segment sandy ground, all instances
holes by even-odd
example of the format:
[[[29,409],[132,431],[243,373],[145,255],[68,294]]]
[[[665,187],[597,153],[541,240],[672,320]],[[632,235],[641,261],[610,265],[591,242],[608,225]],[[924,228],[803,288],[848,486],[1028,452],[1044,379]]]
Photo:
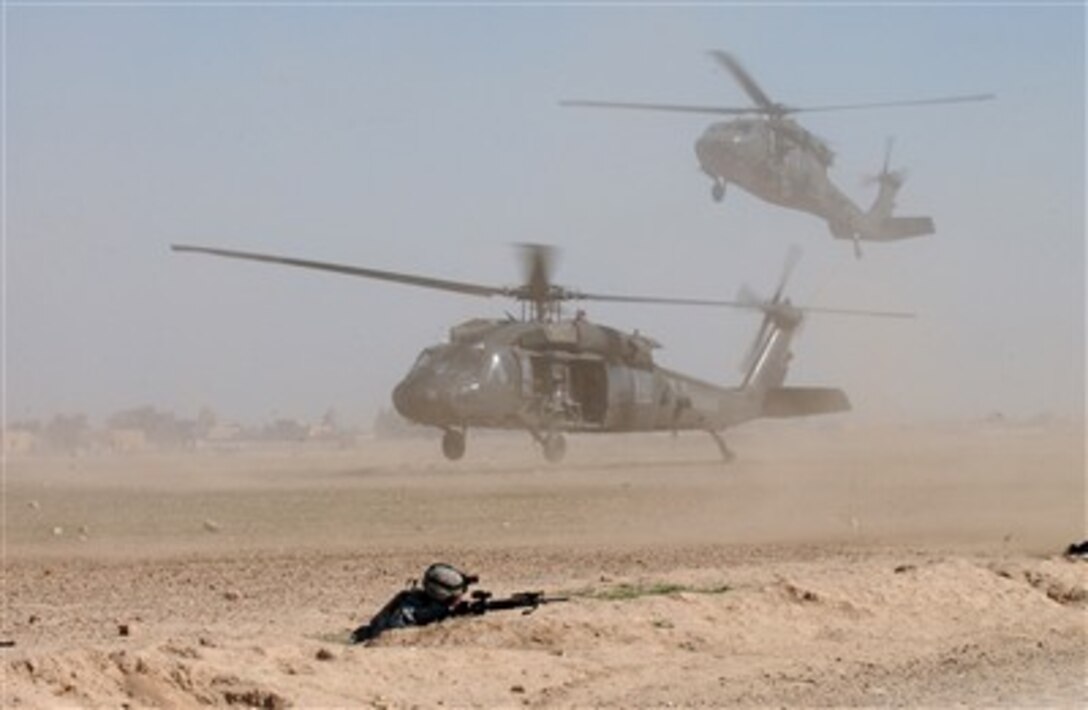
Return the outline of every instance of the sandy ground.
[[[1063,547],[1086,536],[1084,428],[993,425],[899,428],[850,426],[839,421],[835,426],[757,423],[730,437],[741,460],[724,468],[709,437],[691,436],[573,437],[565,464],[545,465],[523,435],[472,436],[466,460],[452,465],[441,458],[436,441],[386,441],[343,450],[313,448],[7,460],[4,502],[4,638],[2,703],[6,707],[370,706],[375,707],[918,705],[1088,706],[1088,563],[1061,558]],[[482,586],[499,594],[538,589],[572,598],[527,615],[507,612],[392,633],[371,647],[346,646],[345,636],[429,562],[445,560],[482,575]]]

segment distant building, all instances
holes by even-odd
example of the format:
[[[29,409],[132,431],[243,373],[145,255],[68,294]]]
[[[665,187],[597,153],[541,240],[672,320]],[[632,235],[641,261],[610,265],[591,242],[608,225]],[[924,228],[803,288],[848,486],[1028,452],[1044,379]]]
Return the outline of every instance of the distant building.
[[[0,441],[2,441],[2,451],[6,454],[26,454],[31,453],[37,449],[38,445],[37,435],[33,432],[19,429],[5,429],[0,434]]]
[[[108,449],[115,453],[130,453],[146,451],[150,448],[146,433],[142,429],[114,428],[106,431],[106,438]]]
[[[204,438],[208,441],[215,442],[219,442],[236,441],[242,439],[244,435],[244,430],[242,426],[236,423],[216,423],[208,429]]]

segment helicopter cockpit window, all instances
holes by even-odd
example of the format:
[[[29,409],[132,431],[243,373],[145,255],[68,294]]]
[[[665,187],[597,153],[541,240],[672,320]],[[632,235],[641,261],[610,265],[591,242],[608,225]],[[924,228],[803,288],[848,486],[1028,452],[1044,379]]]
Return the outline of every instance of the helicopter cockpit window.
[[[506,351],[493,352],[487,360],[486,367],[486,377],[489,382],[504,386],[511,384],[515,375],[517,365],[516,361],[510,352]]]
[[[440,374],[448,372],[452,373],[459,372],[478,372],[484,364],[484,353],[481,344],[471,346],[450,346],[433,349],[432,354],[437,355],[431,362],[434,371]]]
[[[426,349],[420,353],[412,369],[423,369],[429,367],[435,361],[436,354],[441,348],[434,347]]]
[[[747,139],[753,128],[752,124],[745,122],[736,122],[731,126],[730,137],[733,142],[740,142]]]

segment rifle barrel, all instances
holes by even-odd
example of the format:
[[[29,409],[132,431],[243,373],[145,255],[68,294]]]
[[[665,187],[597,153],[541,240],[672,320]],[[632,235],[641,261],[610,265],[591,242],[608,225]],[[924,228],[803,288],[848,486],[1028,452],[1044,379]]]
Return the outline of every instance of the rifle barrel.
[[[482,595],[458,608],[454,615],[471,614],[481,614],[491,611],[498,611],[524,608],[532,610],[543,604],[569,601],[569,597],[549,597],[540,592],[520,592],[507,597],[495,598],[489,595]]]

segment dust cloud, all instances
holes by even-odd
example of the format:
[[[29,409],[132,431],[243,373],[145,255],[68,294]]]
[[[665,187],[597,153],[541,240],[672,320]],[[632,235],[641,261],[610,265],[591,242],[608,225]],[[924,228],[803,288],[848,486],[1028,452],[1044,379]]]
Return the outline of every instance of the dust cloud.
[[[741,460],[725,467],[708,436],[574,436],[566,464],[545,465],[526,435],[473,436],[465,461],[446,463],[433,439],[376,440],[351,448],[305,446],[215,450],[194,453],[15,458],[9,464],[6,496],[8,597],[5,704],[222,703],[248,693],[264,702],[302,705],[448,703],[488,706],[526,699],[548,706],[627,706],[635,697],[679,704],[779,703],[1082,702],[1088,567],[1059,557],[1066,544],[1085,535],[1084,432],[1066,427],[995,422],[952,428],[854,426],[843,420],[830,425],[753,425],[730,438]],[[494,615],[391,636],[375,648],[347,647],[343,639],[410,576],[438,558],[482,574],[485,587],[502,593],[535,588],[572,595],[573,602],[541,608],[532,617]],[[409,653],[416,673],[410,690],[401,681]]]

